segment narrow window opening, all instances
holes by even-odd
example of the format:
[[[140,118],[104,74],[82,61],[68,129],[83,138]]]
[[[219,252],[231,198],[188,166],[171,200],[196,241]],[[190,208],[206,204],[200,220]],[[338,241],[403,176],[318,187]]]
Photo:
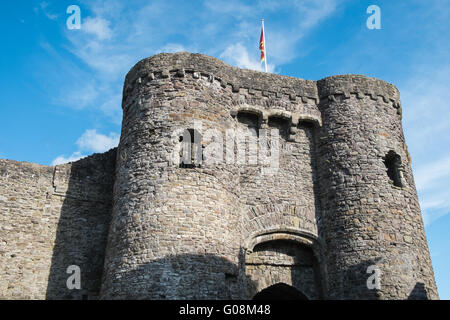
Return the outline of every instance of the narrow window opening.
[[[183,135],[179,137],[179,140],[182,145],[180,153],[180,168],[190,168],[201,167],[202,162],[203,158],[203,147],[201,143],[202,138],[199,132],[193,129],[187,129],[183,131]]]
[[[305,120],[300,120],[297,126],[297,128],[305,134],[310,143],[314,143],[315,129],[315,124],[313,121]]]
[[[237,117],[238,122],[244,125],[250,129],[254,129],[257,130],[260,126],[260,117],[256,114],[247,112],[243,112],[242,111],[238,112]]]
[[[259,136],[259,129],[261,125],[261,118],[259,114],[246,111],[239,111],[237,115],[238,127],[236,133],[236,144],[234,144],[234,151],[236,158],[237,163],[241,163],[256,164],[257,162],[258,143],[257,140]]]
[[[290,126],[290,122],[288,119],[279,117],[269,117],[268,121],[268,125],[270,128],[274,128],[278,129],[280,137],[281,137],[286,140],[288,139],[289,135]]]
[[[304,120],[300,120],[298,124],[298,127],[303,128],[314,129],[315,125],[313,121]]]
[[[393,151],[389,151],[384,160],[384,163],[387,169],[387,174],[394,186],[400,187],[404,187],[403,181],[403,177],[401,169],[401,157]]]

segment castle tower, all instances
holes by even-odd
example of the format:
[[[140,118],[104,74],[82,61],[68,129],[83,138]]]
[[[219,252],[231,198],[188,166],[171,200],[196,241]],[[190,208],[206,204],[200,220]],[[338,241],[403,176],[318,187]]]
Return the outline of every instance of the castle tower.
[[[242,299],[266,297],[272,294],[287,294],[293,297],[310,299],[407,298],[438,298],[415,188],[401,126],[401,113],[398,90],[390,84],[361,76],[342,76],[327,78],[318,82],[230,67],[217,59],[198,54],[178,53],[157,55],[141,61],[133,67],[126,77],[123,94],[123,125],[117,157],[112,216],[106,251],[101,293],[102,298],[177,299]],[[213,141],[223,145],[221,162],[209,163],[208,145]],[[369,266],[381,272],[380,287],[373,289],[367,287]],[[261,161],[261,140],[268,147],[264,154],[277,161],[266,163]],[[232,140],[239,130],[247,133],[244,140]],[[239,155],[239,145],[244,145],[245,157]],[[251,147],[252,139],[258,141],[256,150]],[[262,138],[266,133],[270,143]]]
[[[336,299],[433,299],[438,297],[415,186],[412,174],[410,157],[406,146],[401,123],[402,114],[399,93],[394,86],[379,80],[362,76],[347,75],[331,77],[318,81],[318,88],[323,125],[319,135],[318,158],[321,208],[324,221],[321,234],[326,244],[326,267],[328,276],[329,298]]]
[[[159,55],[138,63],[127,75],[123,93],[123,125],[118,151],[112,222],[107,249],[102,294],[103,298],[130,299],[205,299],[213,297],[221,299],[242,298],[238,274],[240,242],[240,216],[238,175],[233,168],[221,165],[203,168],[200,159],[196,158],[202,139],[200,133],[211,127],[225,133],[229,111],[220,104],[219,86],[210,73],[194,72],[205,60],[197,62],[181,55]],[[177,148],[182,144],[190,143],[192,162],[179,162],[180,154]]]

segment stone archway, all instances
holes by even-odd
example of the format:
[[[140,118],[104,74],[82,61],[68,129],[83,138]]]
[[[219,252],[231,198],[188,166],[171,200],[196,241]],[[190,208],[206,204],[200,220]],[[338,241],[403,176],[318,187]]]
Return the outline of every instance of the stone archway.
[[[256,294],[253,298],[253,300],[309,300],[305,295],[298,290],[292,286],[288,285],[284,283],[278,283],[262,290]]]
[[[247,297],[251,298],[261,294],[263,297],[272,295],[271,299],[276,299],[273,295],[277,294],[281,295],[285,294],[293,299],[300,299],[300,296],[293,293],[298,292],[307,299],[320,299],[324,298],[322,270],[321,272],[319,245],[315,239],[298,234],[279,232],[252,236],[247,242],[247,248],[245,258],[245,272],[248,280],[247,285]]]

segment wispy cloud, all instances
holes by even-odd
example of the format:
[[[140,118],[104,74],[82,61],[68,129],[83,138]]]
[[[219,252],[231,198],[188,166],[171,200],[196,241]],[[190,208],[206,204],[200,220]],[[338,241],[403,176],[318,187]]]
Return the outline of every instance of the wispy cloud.
[[[120,138],[118,134],[114,133],[107,135],[102,134],[93,129],[86,130],[77,140],[76,145],[78,146],[78,150],[73,153],[69,156],[61,155],[57,157],[52,161],[52,165],[56,165],[76,161],[84,157],[86,157],[86,153],[90,153],[94,152],[99,153],[104,152],[113,148],[117,146]]]
[[[417,187],[419,191],[428,189],[439,184],[440,186],[442,182],[447,183],[450,179],[450,157],[448,157],[434,162],[428,163],[424,166],[416,170],[415,173]]]
[[[112,37],[112,31],[110,28],[110,22],[107,20],[100,17],[94,17],[96,18],[88,17],[83,21],[83,26],[82,31],[95,36],[100,40],[104,40],[109,39]]]
[[[96,130],[90,129],[92,130],[86,130],[83,134],[77,141],[76,143],[81,150],[91,151],[96,152],[103,152],[108,150],[117,146],[119,142],[119,135],[115,133],[111,133],[107,136],[108,135],[99,134]]]
[[[439,218],[450,213],[450,189],[447,188],[450,184],[450,156],[433,162],[426,162],[416,170],[414,170],[416,183],[417,187],[425,224],[428,225],[435,221]]]
[[[39,7],[35,7],[34,9],[35,13],[37,13],[42,12],[47,18],[51,20],[55,20],[60,16],[54,13],[50,12],[49,7],[49,3],[45,1],[39,3]]]
[[[448,187],[450,183],[450,156],[448,148],[450,144],[450,129],[448,101],[450,101],[450,93],[448,89],[450,85],[450,64],[437,67],[429,64],[427,68],[416,68],[416,74],[400,88],[404,113],[405,134],[409,149],[412,155],[415,179],[424,220],[425,224],[429,225],[441,217],[450,213],[450,191]]]
[[[260,71],[264,71],[264,68],[258,57],[250,56],[245,46],[240,43],[236,43],[238,44],[233,44],[226,48],[224,52],[219,57],[227,61],[231,64],[238,67]],[[274,64],[268,64],[268,71],[273,73],[274,69]]]
[[[425,226],[427,226],[436,221],[440,218],[449,214],[450,212],[450,192],[443,192],[437,194],[433,193],[424,197],[428,198],[426,199],[419,194],[419,198],[421,205],[422,213]]]
[[[162,52],[169,53],[173,53],[187,51],[183,45],[174,43],[170,43],[165,45],[159,50]]]
[[[53,166],[77,161],[85,157],[86,157],[86,155],[82,155],[81,152],[74,152],[73,154],[67,157],[66,157],[63,155],[61,155],[54,159],[51,164]]]

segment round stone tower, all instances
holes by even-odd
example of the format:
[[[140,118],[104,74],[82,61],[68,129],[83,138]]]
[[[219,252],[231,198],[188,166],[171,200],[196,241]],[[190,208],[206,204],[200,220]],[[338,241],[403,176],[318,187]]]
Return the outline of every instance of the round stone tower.
[[[329,77],[317,82],[323,125],[319,134],[318,159],[321,208],[324,227],[319,231],[326,244],[326,266],[328,277],[329,299],[429,299],[438,297],[420,210],[411,168],[411,160],[406,147],[401,122],[401,109],[399,91],[392,85],[373,78],[351,75]]]
[[[202,167],[202,158],[196,158],[203,142],[199,133],[211,128],[224,132],[227,124],[223,119],[230,118],[229,111],[221,106],[215,98],[223,87],[209,75],[195,72],[202,64],[215,63],[213,58],[186,59],[189,55],[162,54],[143,60],[134,66],[126,77],[123,94],[123,123],[117,158],[113,211],[106,256],[101,297],[109,299],[204,299],[212,297],[222,299],[241,298],[242,287],[239,283],[240,221],[238,176],[232,167],[220,166]],[[179,142],[188,144],[191,151],[185,161],[180,161]],[[190,63],[192,68],[185,71],[186,63]]]

